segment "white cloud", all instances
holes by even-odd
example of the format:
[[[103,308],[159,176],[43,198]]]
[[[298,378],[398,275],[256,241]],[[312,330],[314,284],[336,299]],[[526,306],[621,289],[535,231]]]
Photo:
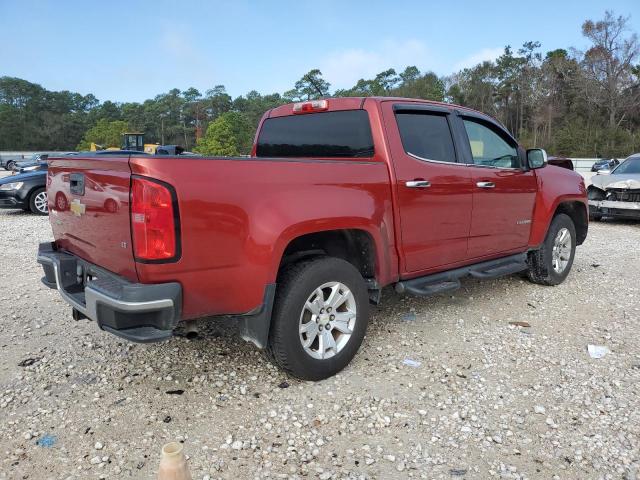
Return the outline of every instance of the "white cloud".
[[[416,65],[422,72],[433,71],[440,75],[447,75],[475,65],[484,61],[493,61],[503,53],[503,47],[489,48],[484,48],[456,62],[436,54],[422,41],[412,39],[407,41],[388,40],[383,42],[375,48],[349,48],[331,52],[313,66],[321,70],[324,78],[332,84],[332,90],[352,87],[361,78],[370,79],[382,71],[393,67],[399,74],[407,66]]]
[[[485,48],[474,53],[455,64],[452,69],[452,73],[467,68],[472,67],[484,61],[492,61],[498,58],[504,52],[504,48],[500,47],[494,48]]]
[[[332,89],[343,88],[350,88],[361,78],[370,79],[380,72],[393,67],[399,74],[406,66],[415,65],[422,69],[430,70],[429,64],[433,62],[433,56],[425,44],[414,39],[402,42],[392,41],[385,41],[377,49],[346,49],[330,53],[319,62],[319,68],[322,72],[324,78],[332,84]]]
[[[205,53],[194,38],[188,28],[183,25],[174,24],[169,26],[165,25],[158,28],[158,36],[159,56],[162,60],[159,68],[169,68],[170,72],[164,75],[155,75],[157,82],[156,88],[160,88],[160,91],[167,91],[171,88],[178,88],[185,89],[191,86],[202,89],[211,87],[217,73],[215,66],[215,55]]]
[[[161,31],[160,44],[166,55],[172,57],[176,60],[182,61],[187,60],[199,60],[200,56],[194,46],[194,42],[186,32],[186,30],[173,28],[163,28]]]

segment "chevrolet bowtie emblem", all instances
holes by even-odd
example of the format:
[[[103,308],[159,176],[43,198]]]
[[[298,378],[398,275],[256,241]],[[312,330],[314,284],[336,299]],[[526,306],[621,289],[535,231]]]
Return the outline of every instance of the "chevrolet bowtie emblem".
[[[69,208],[74,215],[79,217],[85,213],[86,207],[85,205],[81,203],[79,199],[74,199],[71,203]]]

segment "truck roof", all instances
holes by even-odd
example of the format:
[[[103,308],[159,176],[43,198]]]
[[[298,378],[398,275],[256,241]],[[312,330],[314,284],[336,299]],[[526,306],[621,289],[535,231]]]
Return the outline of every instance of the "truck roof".
[[[377,103],[388,102],[419,103],[437,106],[452,110],[460,110],[474,114],[488,119],[503,127],[506,131],[506,127],[499,120],[488,114],[461,105],[430,100],[401,97],[388,97],[373,96],[369,97],[331,97],[320,100],[310,100],[299,102],[290,103],[276,107],[268,111],[263,115],[263,119],[287,116],[294,114],[294,106],[306,103],[325,100],[327,101],[327,107],[321,111],[336,111],[362,109],[366,101],[371,101]]]
[[[369,97],[330,97],[322,100],[327,100],[328,104],[328,111],[334,111],[354,109],[358,109],[363,107],[365,101],[372,101],[378,103],[389,101],[396,101],[416,103],[421,103],[433,105],[451,109],[459,109],[478,113],[486,116],[486,114],[467,107],[455,104],[429,100],[401,97],[388,97],[373,96]],[[293,106],[299,103],[305,103],[305,101],[290,103],[276,107],[267,112],[267,118],[291,115],[293,111]]]

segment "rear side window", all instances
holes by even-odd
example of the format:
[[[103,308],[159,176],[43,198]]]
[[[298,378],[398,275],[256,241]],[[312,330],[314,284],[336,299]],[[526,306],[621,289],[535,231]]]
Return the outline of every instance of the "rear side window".
[[[411,154],[425,160],[432,160],[446,162],[456,162],[455,151],[452,138],[447,119],[444,115],[417,113],[397,113],[396,118],[402,141],[403,147],[406,153]]]
[[[257,157],[371,157],[374,152],[373,141],[367,112],[363,110],[348,110],[342,111],[296,115],[268,119],[264,121],[257,143]]]

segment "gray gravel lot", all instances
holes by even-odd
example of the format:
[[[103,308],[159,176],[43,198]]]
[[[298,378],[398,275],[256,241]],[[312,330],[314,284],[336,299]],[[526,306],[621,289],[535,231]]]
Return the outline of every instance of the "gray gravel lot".
[[[382,307],[374,308],[369,331],[358,357],[343,373],[327,381],[308,383],[291,379],[264,360],[252,346],[230,334],[224,323],[215,322],[195,341],[179,336],[163,344],[134,345],[102,332],[88,321],[74,322],[59,295],[40,284],[41,271],[34,258],[38,243],[51,238],[48,219],[14,211],[0,211],[1,285],[0,378],[0,479],[155,478],[161,444],[174,439],[184,441],[194,479],[235,478],[391,478],[636,479],[640,474],[640,354],[639,350],[640,224],[609,221],[592,225],[587,243],[579,248],[570,278],[561,287],[538,287],[516,276],[486,282],[467,280],[456,294],[425,299],[385,293]],[[606,345],[612,352],[600,360],[588,357],[587,344]],[[421,362],[416,368],[402,364],[405,358]],[[511,321],[527,322],[531,327],[510,326]]]

